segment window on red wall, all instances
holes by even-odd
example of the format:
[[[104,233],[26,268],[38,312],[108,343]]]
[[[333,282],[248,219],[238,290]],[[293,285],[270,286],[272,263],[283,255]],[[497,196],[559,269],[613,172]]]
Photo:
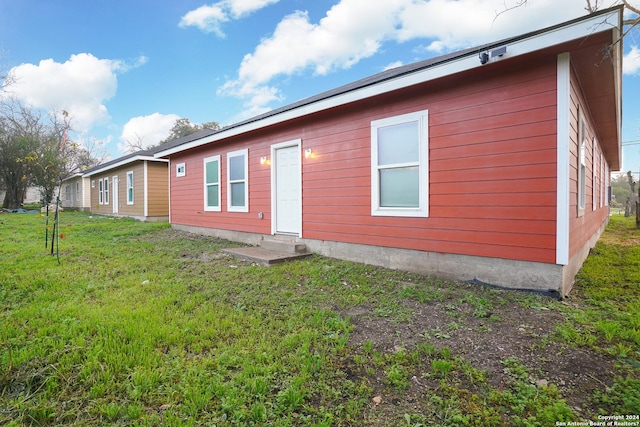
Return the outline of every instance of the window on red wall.
[[[586,124],[582,113],[579,113],[578,136],[579,151],[578,160],[578,210],[583,212],[586,205],[586,187],[587,145]]]
[[[215,156],[209,157],[204,159],[204,211],[221,211],[220,172],[220,155]]]
[[[598,208],[599,185],[599,162],[596,160],[599,159],[597,146],[597,142],[595,138],[593,138],[592,143],[592,210],[594,211]]]
[[[227,153],[227,211],[248,212],[248,190],[249,186],[248,177],[248,149]]]
[[[372,155],[371,164],[372,175],[371,180],[371,214],[375,216],[395,216],[428,217],[428,112],[425,110],[378,120],[371,122],[371,151]]]

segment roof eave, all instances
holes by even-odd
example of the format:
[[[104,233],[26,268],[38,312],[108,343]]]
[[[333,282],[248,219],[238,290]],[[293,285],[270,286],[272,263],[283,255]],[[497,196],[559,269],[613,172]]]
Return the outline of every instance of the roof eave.
[[[153,156],[134,156],[112,164],[106,165],[104,167],[93,170],[87,172],[82,175],[84,177],[88,177],[111,170],[117,168],[128,165],[128,164],[140,161],[147,161],[162,162],[167,163],[169,159],[163,159],[157,158]]]

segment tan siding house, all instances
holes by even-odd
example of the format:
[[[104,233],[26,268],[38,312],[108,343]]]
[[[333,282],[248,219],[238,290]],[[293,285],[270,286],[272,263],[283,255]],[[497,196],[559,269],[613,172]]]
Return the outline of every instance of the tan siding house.
[[[61,203],[63,208],[69,210],[90,211],[90,181],[88,177],[84,177],[82,172],[78,172],[62,181],[62,186],[60,194]]]
[[[83,176],[90,181],[90,211],[95,214],[129,217],[144,221],[168,221],[169,217],[168,190],[168,161],[160,159],[153,158],[153,150],[143,150],[119,158],[93,168],[85,172]]]

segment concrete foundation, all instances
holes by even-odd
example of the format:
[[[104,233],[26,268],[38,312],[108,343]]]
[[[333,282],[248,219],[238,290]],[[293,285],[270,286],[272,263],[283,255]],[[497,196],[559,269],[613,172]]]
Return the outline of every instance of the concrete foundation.
[[[296,242],[304,243],[310,252],[328,257],[427,275],[462,281],[476,281],[505,288],[542,291],[563,292],[564,279],[572,276],[566,273],[566,267],[560,265],[514,260],[430,252],[320,240],[296,238]],[[257,246],[265,238],[273,237],[258,234],[172,224],[172,227],[178,230],[210,236]]]
[[[94,215],[106,216],[118,218],[130,218],[142,222],[169,222],[169,216],[148,216],[128,215],[124,215],[108,213],[95,213]]]

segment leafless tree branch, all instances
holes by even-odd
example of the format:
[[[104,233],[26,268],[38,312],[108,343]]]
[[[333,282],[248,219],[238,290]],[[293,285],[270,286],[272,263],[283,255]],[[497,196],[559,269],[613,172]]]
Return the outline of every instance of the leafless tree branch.
[[[134,152],[143,150],[147,148],[151,148],[152,147],[147,147],[145,148],[143,144],[143,140],[144,138],[135,133],[135,140],[126,140],[125,143],[126,148],[127,152],[133,153]]]

